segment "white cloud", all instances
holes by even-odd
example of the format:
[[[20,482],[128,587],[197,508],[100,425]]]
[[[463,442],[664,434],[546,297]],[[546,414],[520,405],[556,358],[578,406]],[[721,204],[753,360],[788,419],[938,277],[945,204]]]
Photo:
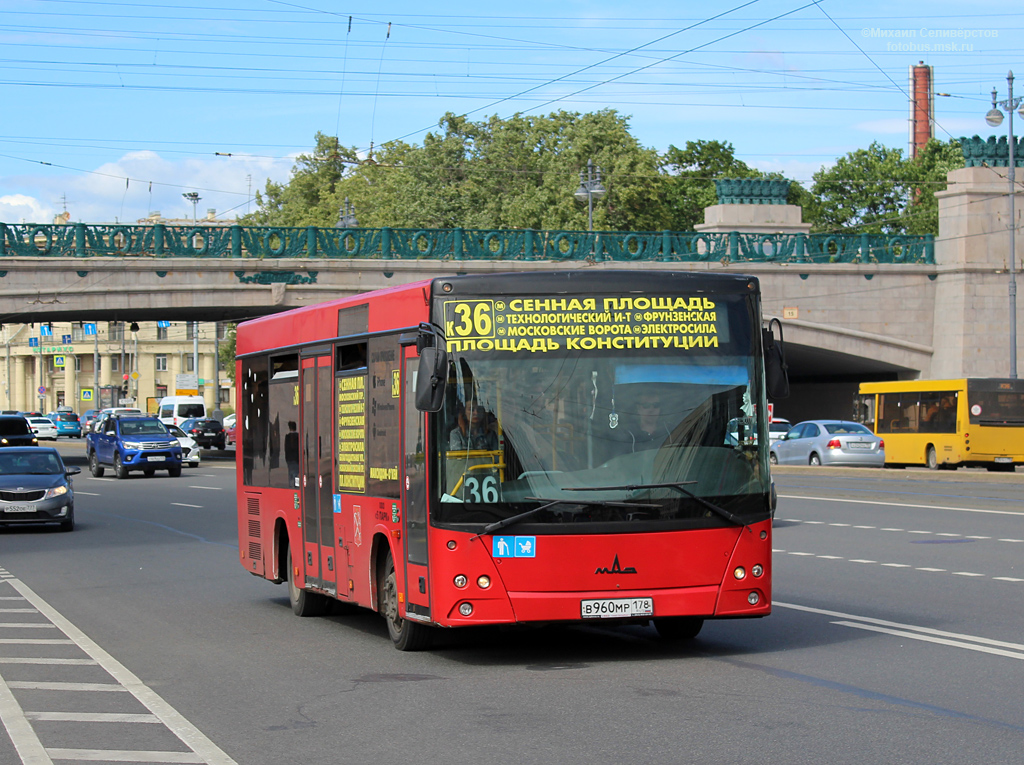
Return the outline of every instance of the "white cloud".
[[[0,198],[0,220],[49,223],[65,203],[72,220],[90,223],[131,222],[144,218],[151,212],[158,211],[166,218],[192,218],[193,205],[181,196],[185,192],[196,191],[201,197],[195,212],[201,219],[209,209],[215,209],[219,218],[234,217],[247,211],[247,200],[264,187],[268,178],[278,182],[286,182],[295,159],[243,156],[178,159],[168,159],[153,151],[133,151],[123,155],[117,160],[100,165],[91,173],[42,175],[30,175],[0,179],[0,183],[7,189],[17,188],[18,192]],[[37,200],[50,200],[49,205]],[[248,211],[255,208],[250,201]]]
[[[767,172],[777,172],[782,174],[784,178],[801,183],[808,187],[812,181],[812,176],[822,168],[834,165],[834,160],[823,162],[813,162],[791,159],[768,159],[764,160],[747,160],[749,164],[760,170]]]
[[[52,221],[53,209],[46,206],[33,197],[23,194],[11,194],[0,197],[0,220],[7,222],[29,222],[48,223]]]

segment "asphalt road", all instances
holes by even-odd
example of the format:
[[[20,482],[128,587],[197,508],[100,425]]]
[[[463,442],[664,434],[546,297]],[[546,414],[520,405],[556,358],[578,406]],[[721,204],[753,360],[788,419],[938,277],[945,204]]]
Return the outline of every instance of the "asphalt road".
[[[780,501],[774,538],[775,613],[763,620],[710,622],[689,647],[667,646],[650,627],[583,627],[449,632],[430,653],[401,653],[392,648],[381,618],[364,611],[305,620],[292,616],[284,588],[247,575],[237,560],[233,462],[213,457],[179,478],[75,478],[77,531],[0,530],[0,599],[0,624],[0,715],[9,734],[0,736],[0,763],[45,762],[36,749],[80,762],[96,750],[149,752],[147,762],[331,763],[409,760],[431,763],[1020,763],[1024,732],[1021,685],[1024,656],[1024,474],[778,468]],[[85,467],[80,444],[60,442],[69,462]],[[24,643],[41,636],[63,643]]]

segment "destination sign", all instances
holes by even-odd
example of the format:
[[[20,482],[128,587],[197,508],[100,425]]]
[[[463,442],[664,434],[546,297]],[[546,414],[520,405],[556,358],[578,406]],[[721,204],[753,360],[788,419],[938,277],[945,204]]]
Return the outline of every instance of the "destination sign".
[[[681,351],[714,348],[729,342],[727,314],[714,300],[699,296],[646,296],[602,297],[585,298],[539,297],[502,299],[472,299],[447,301],[443,304],[445,333],[448,352],[482,352],[543,353],[561,350],[590,350],[671,349]]]

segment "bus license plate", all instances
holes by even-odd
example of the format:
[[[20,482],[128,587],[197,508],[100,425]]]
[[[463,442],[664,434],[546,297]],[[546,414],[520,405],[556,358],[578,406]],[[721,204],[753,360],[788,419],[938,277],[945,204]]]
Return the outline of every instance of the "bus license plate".
[[[647,597],[611,599],[589,599],[581,601],[581,617],[585,619],[592,618],[621,618],[653,616],[653,598]]]
[[[1013,459],[1010,457],[994,457],[994,462],[1002,464],[1012,463]]]
[[[165,461],[166,457],[163,455],[151,455],[147,457],[147,461],[154,462],[160,462]]]
[[[4,511],[7,513],[32,513],[36,512],[36,506],[33,504],[15,504],[4,507]]]

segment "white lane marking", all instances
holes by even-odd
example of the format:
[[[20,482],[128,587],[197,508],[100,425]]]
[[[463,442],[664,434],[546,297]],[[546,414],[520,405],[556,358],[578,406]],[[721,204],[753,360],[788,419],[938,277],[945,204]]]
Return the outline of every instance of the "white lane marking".
[[[159,719],[153,714],[107,713],[50,712],[35,712],[29,711],[24,713],[27,719],[35,721],[98,722],[154,723],[159,724]]]
[[[895,622],[869,617],[781,602],[774,601],[773,606],[822,615],[832,618],[852,621],[914,632],[957,640],[1004,648],[1024,653],[1024,644],[1014,643],[958,633],[948,632],[931,628]]]
[[[911,534],[928,535],[933,534],[936,536],[954,538],[961,538],[975,540],[989,540],[993,537],[980,535],[964,535],[956,533],[944,532],[935,532],[924,530],[907,530],[899,528],[881,528],[880,531],[891,532],[903,532]],[[807,521],[798,519],[788,518],[780,520],[807,525],[824,525],[825,522],[819,521]],[[828,525],[836,527],[849,527],[867,530],[877,528],[873,526],[861,525],[851,526],[851,524],[837,523],[829,523]],[[1001,538],[997,541],[1016,543],[1024,543],[1024,539]]]
[[[826,555],[819,555],[815,556],[822,559],[833,560],[843,560],[842,556]]]
[[[1020,516],[1024,513],[1015,511],[997,510],[957,507],[903,503],[849,499],[816,497],[793,495],[780,495],[779,498],[819,501],[889,506],[895,507],[916,508],[935,510],[947,510],[963,512]]]
[[[43,623],[15,623],[0,623],[0,628],[13,628],[36,629],[55,629],[54,625]]]
[[[813,556],[813,553],[801,552],[791,552],[790,555],[803,556]]]
[[[1024,582],[1024,579],[1011,577],[993,577],[993,579],[1001,581],[1016,582]]]
[[[856,563],[867,564],[872,564],[877,563],[877,561],[864,559],[850,559],[850,562]]]
[[[184,507],[198,509],[202,509],[203,506],[192,504],[172,502],[171,505],[174,506]]]
[[[969,535],[964,538],[971,539],[984,540],[991,539],[991,537],[987,536]]]
[[[55,759],[66,760],[106,762],[179,763],[204,763],[205,761],[191,752],[116,750],[75,749],[59,748],[51,748],[47,750]]]
[[[928,567],[918,567],[916,570],[928,572],[945,572],[947,569]]]
[[[860,529],[873,529],[877,528],[875,526],[865,525],[855,525],[857,526],[853,526],[853,528]]]
[[[934,532],[923,530],[911,530],[906,533],[915,534],[931,534]]]
[[[0,644],[11,645],[66,645],[73,644],[73,640],[65,639],[7,638],[1,638]]]
[[[0,608],[0,613],[37,613],[36,609],[26,608]]]
[[[52,765],[52,761],[20,707],[5,681],[0,676],[0,720],[3,724],[23,765]]]
[[[0,601],[24,601],[24,598],[20,596],[0,596]]]
[[[822,525],[826,522],[820,521],[801,521],[804,523],[811,525]],[[792,520],[797,520],[798,522],[802,522],[797,519],[789,519]]]
[[[949,646],[1021,660],[1024,660],[1024,653],[1020,653],[967,643],[933,636],[917,634],[910,632],[848,621],[833,621],[832,624],[892,635],[894,636]]]
[[[970,572],[966,572],[960,571],[962,572],[951,572],[955,575],[958,575],[970,577],[981,577],[986,576],[983,574]]]
[[[881,531],[894,532],[901,532],[905,531],[904,529],[900,528],[882,528]]]
[[[205,486],[191,485],[187,488],[199,489],[204,490],[224,490],[220,487],[213,487]]]
[[[851,525],[852,524],[844,523],[829,523],[828,525],[836,527],[850,527]]]
[[[35,657],[31,658],[25,657],[0,657],[0,664],[64,665],[87,666],[94,666],[98,663],[91,659],[53,658],[49,658]]]
[[[97,493],[87,492],[79,490],[75,491],[75,493],[80,495],[89,496],[102,496],[101,494]]]
[[[15,689],[34,690],[84,691],[89,692],[128,692],[127,688],[115,683],[91,683],[57,682],[17,681],[7,681],[8,687]]]
[[[180,762],[201,763],[208,765],[238,765],[235,761],[220,749],[195,726],[138,678],[45,601],[19,579],[13,578],[8,580],[10,585],[62,631],[75,644],[87,655],[93,659],[121,685],[162,721],[165,726],[196,754],[191,756],[198,759],[179,760]],[[60,753],[76,750],[52,750],[55,758],[60,758]],[[44,764],[49,762],[48,756],[46,760],[36,760],[31,762]],[[101,762],[104,757],[94,758]],[[107,757],[108,761],[115,758]]]
[[[1019,539],[1003,538],[1002,538],[997,541],[1016,543],[1019,543],[1024,542],[1024,540]]]
[[[903,568],[910,568],[911,566],[910,564],[890,563],[882,563],[881,565],[886,567]]]
[[[937,537],[938,536],[947,537],[960,537],[961,535],[956,533],[940,532],[936,532]]]

